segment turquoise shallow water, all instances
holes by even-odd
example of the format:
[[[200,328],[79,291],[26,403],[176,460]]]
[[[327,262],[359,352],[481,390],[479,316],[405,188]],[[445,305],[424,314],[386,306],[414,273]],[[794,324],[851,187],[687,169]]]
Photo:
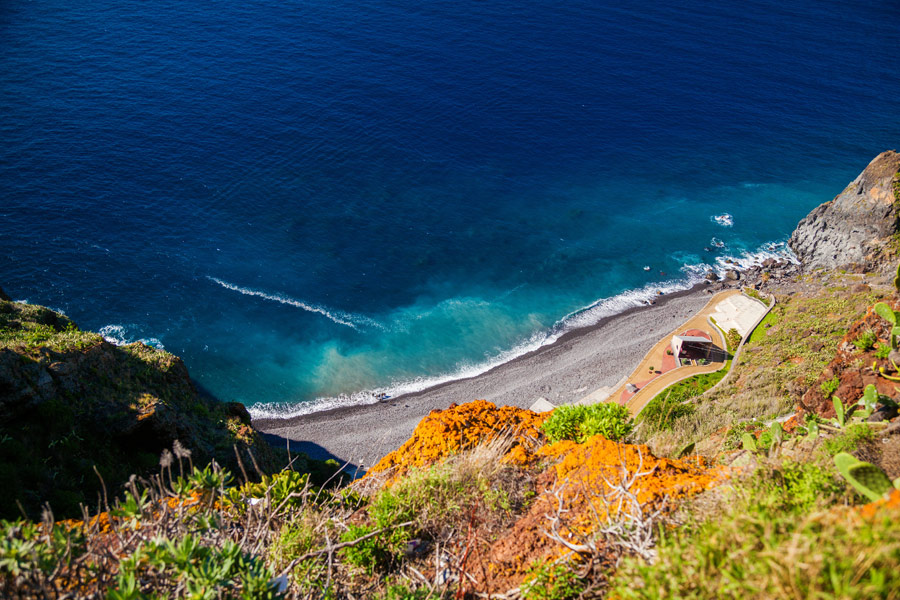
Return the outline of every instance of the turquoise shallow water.
[[[343,402],[368,401],[376,391],[399,392],[478,372],[666,289],[684,287],[729,256],[747,263],[776,252],[802,215],[840,191],[873,156],[900,140],[900,78],[889,49],[900,47],[899,8],[835,2],[664,3],[648,6],[576,1],[560,6],[503,2],[421,6],[413,2],[189,3],[174,0],[150,5],[31,3],[9,7],[0,14],[0,136],[0,284],[17,298],[50,305],[119,342],[143,339],[183,356],[195,380],[217,397],[252,404],[257,414],[303,412]]]

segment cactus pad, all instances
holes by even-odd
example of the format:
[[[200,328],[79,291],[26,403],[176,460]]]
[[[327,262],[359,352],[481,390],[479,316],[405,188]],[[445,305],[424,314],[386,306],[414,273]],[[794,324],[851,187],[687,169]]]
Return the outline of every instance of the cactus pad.
[[[756,440],[752,434],[748,433],[743,433],[742,440],[743,448],[751,452],[757,452],[757,445]]]

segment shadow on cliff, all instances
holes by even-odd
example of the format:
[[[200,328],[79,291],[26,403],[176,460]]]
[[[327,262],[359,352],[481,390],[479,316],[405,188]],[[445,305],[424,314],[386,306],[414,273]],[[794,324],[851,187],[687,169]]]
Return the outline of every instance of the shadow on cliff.
[[[292,456],[299,454],[304,454],[307,458],[318,461],[335,461],[342,468],[343,472],[349,474],[355,479],[364,475],[365,471],[356,464],[347,461],[331,453],[323,447],[312,442],[304,441],[290,440],[281,436],[269,433],[260,432],[260,436],[273,447],[277,449],[283,449],[287,448]]]

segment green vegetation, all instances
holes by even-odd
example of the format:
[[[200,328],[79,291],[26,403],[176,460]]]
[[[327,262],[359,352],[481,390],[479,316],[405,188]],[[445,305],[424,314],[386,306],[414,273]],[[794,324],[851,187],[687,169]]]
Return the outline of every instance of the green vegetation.
[[[500,458],[505,453],[507,441],[501,439],[494,443],[481,447],[475,451],[462,454],[425,469],[414,470],[392,486],[381,491],[371,500],[368,513],[377,527],[389,528],[405,522],[411,523],[410,530],[416,535],[423,535],[431,539],[440,539],[459,519],[469,515],[470,511],[475,511],[486,520],[489,514],[509,511],[513,504],[520,505],[523,499],[510,496],[506,491],[491,484],[500,474],[513,468],[500,463]]]
[[[98,334],[79,330],[72,321],[63,315],[41,306],[11,302],[0,300],[0,349],[22,347],[28,350],[34,350],[41,347],[57,352],[69,352],[75,350],[83,350],[100,342],[103,338]]]
[[[722,443],[712,437],[715,432],[724,431],[734,423],[756,420],[769,420],[786,414],[793,409],[809,386],[815,383],[827,363],[833,356],[850,323],[862,317],[877,298],[877,292],[870,291],[854,293],[847,291],[833,295],[805,293],[782,297],[745,342],[739,361],[734,365],[735,375],[728,383],[694,401],[693,413],[667,419],[667,429],[639,431],[639,437],[658,453],[672,455],[691,442],[697,442],[696,452],[713,455]],[[809,275],[809,284],[816,282],[816,275]]]
[[[736,328],[730,328],[726,334],[726,339],[728,347],[727,349],[730,354],[732,354],[736,351],[742,340],[742,336],[741,335]]]
[[[864,352],[870,350],[875,347],[877,340],[876,334],[871,329],[867,329],[856,338],[853,343],[859,350]]]
[[[779,447],[785,439],[785,434],[781,423],[776,421],[768,428],[763,430],[757,439],[750,431],[743,431],[739,428],[734,428],[735,432],[740,434],[741,445],[743,449],[755,453],[768,453],[768,451]]]
[[[390,584],[382,595],[377,596],[378,600],[427,600],[431,598],[437,598],[441,596],[432,594],[429,590],[422,588],[411,589],[404,585]]]
[[[22,509],[33,518],[40,516],[42,503],[49,502],[58,516],[80,516],[80,503],[95,506],[106,484],[108,493],[118,494],[131,474],[147,477],[156,470],[160,453],[177,439],[199,465],[214,459],[237,471],[236,449],[248,466],[255,462],[264,473],[276,470],[287,460],[262,441],[250,424],[247,412],[198,394],[181,360],[171,354],[139,343],[118,347],[105,342],[100,335],[79,330],[67,317],[43,307],[0,300],[0,371],[6,374],[0,407],[0,494],[0,517],[20,516]],[[311,462],[301,458],[296,467],[310,466]]]
[[[827,398],[831,396],[836,391],[840,384],[840,379],[836,376],[830,379],[825,381],[820,384],[820,389],[823,395]]]
[[[834,459],[835,464],[841,474],[858,492],[874,502],[884,498],[891,490],[900,489],[900,477],[892,482],[885,472],[880,468],[873,464],[859,460],[855,457],[846,453],[838,453]]]
[[[526,578],[526,582],[522,587],[522,599],[527,600],[564,600],[578,597],[585,587],[580,578],[567,564],[555,564],[551,562],[545,562],[531,567]]]
[[[874,440],[874,432],[869,425],[862,423],[848,425],[840,434],[825,440],[824,447],[829,454],[834,455],[844,452],[851,452],[855,451],[863,444]]]
[[[636,418],[636,422],[641,425],[645,435],[670,429],[673,420],[693,414],[695,409],[688,401],[702,394],[719,382],[727,372],[727,367],[713,373],[702,374],[691,377],[674,384],[656,396],[644,407]]]
[[[154,590],[167,591],[174,594],[177,589],[185,589],[191,598],[202,600],[213,600],[224,595],[249,599],[269,600],[282,597],[272,580],[273,574],[262,561],[243,552],[238,544],[227,539],[220,548],[205,546],[201,537],[187,534],[176,540],[160,537],[142,543],[127,557],[121,560],[115,584],[108,595],[111,600],[135,600],[147,597],[139,591],[142,587],[150,585]],[[161,599],[165,594],[153,594]]]
[[[624,406],[613,403],[599,403],[587,406],[579,405],[564,405],[555,409],[550,418],[546,420],[542,426],[542,430],[551,442],[567,439],[582,442],[587,438],[599,434],[611,440],[618,440],[623,439],[632,432],[633,426],[628,409]]]
[[[406,536],[400,531],[394,531],[388,534],[382,533],[376,527],[351,524],[339,539],[343,542],[366,538],[361,543],[341,549],[340,554],[351,566],[361,569],[371,576],[377,571],[386,570],[393,561],[397,559],[405,546]],[[371,537],[366,537],[372,534],[377,534]]]
[[[253,548],[265,543],[272,532],[259,524],[267,522],[278,523],[285,514],[274,509],[268,516],[254,510],[242,517],[215,508],[232,474],[211,464],[178,481],[166,467],[150,483],[131,482],[123,498],[105,509],[104,515],[79,524],[54,522],[48,511],[41,525],[20,521],[0,521],[0,595],[6,596],[13,590],[26,597],[43,596],[50,590],[67,591],[74,597],[99,597],[96,592],[103,591],[110,600],[186,597],[199,599],[232,598],[271,600],[284,597],[275,580],[273,570]],[[183,472],[185,459],[179,450],[177,470]]]
[[[429,419],[438,435],[414,435],[411,456],[441,456],[440,462],[419,468],[402,462],[351,482],[335,463],[294,456],[293,469],[266,475],[249,449],[255,434],[241,411],[197,398],[178,358],[143,345],[113,348],[54,312],[0,301],[0,360],[23,375],[15,387],[23,397],[1,400],[0,485],[29,490],[23,504],[43,522],[0,521],[0,597],[100,597],[108,600],[182,598],[426,600],[432,598],[516,597],[525,600],[567,600],[577,598],[900,598],[900,486],[897,437],[882,433],[884,425],[861,422],[877,408],[894,402],[869,384],[860,398],[833,396],[842,380],[853,390],[855,369],[871,373],[860,357],[843,352],[830,380],[818,382],[849,322],[863,313],[873,294],[852,294],[834,273],[827,275],[833,296],[795,294],[782,300],[748,341],[733,378],[711,390],[728,371],[694,376],[670,387],[649,402],[634,425],[625,407],[612,403],[557,408],[536,432],[473,433],[465,452],[446,442],[474,431],[500,427],[492,412],[481,417]],[[834,401],[835,419],[825,420],[823,406],[808,407],[802,424],[786,418],[813,384]],[[56,505],[39,510],[43,498],[69,509],[86,495],[93,494],[81,521],[56,522]],[[595,435],[648,442],[653,451],[595,438],[589,445],[545,444],[567,439],[582,443]],[[875,334],[856,325],[858,349],[875,349]],[[238,456],[232,469],[208,458],[222,453]],[[92,376],[67,379],[68,365],[76,363]],[[189,434],[196,447],[190,450],[173,437]],[[171,440],[161,457],[155,449],[161,438]],[[123,471],[136,465],[137,477],[126,478]],[[8,510],[19,491],[2,500]],[[800,289],[809,290],[816,279],[811,275]],[[687,459],[660,461],[659,454]],[[545,417],[528,413],[535,424]]]
[[[877,314],[892,325],[890,336],[890,344],[893,350],[898,348],[898,338],[900,338],[900,314],[896,313],[889,305],[883,302],[880,302],[875,305],[874,309]]]
[[[743,288],[743,293],[748,296],[757,300],[763,304],[767,307],[770,305],[769,299],[765,297],[757,290],[749,287]]]
[[[843,517],[841,507],[824,515],[815,512],[834,505],[841,500],[839,488],[830,472],[814,465],[787,463],[777,468],[764,467],[748,480],[737,486],[733,495],[724,499],[718,510],[704,516],[695,523],[673,531],[661,531],[657,557],[652,566],[637,558],[626,558],[612,581],[613,595],[625,599],[653,599],[672,598],[699,599],[727,597],[744,598],[849,598],[858,599],[895,597],[900,591],[900,582],[895,573],[900,557],[900,538],[894,518],[876,514],[875,518],[849,520]]]

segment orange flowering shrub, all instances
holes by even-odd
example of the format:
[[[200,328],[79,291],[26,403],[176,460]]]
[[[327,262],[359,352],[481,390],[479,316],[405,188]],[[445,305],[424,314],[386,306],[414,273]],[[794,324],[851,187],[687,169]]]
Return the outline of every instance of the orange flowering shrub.
[[[631,475],[639,470],[651,473],[640,479],[638,499],[643,503],[665,495],[675,498],[683,497],[702,490],[719,479],[714,472],[707,468],[704,459],[697,457],[686,459],[671,459],[654,457],[647,445],[636,445],[613,442],[599,435],[588,438],[582,445],[568,439],[540,448],[538,455],[560,459],[555,466],[558,480],[573,479],[602,482],[604,478],[614,484],[619,482],[623,466]]]
[[[484,400],[478,400],[460,405],[451,405],[447,410],[434,410],[420,422],[410,439],[397,450],[383,457],[368,473],[375,473],[395,468],[398,476],[415,467],[424,467],[464,450],[470,449],[508,432],[513,436],[513,444],[503,459],[514,464],[526,464],[534,458],[532,449],[543,436],[539,429],[547,415],[509,406],[498,407]]]
[[[710,468],[706,461],[698,457],[676,460],[655,457],[646,446],[613,442],[596,434],[581,444],[568,440],[546,445],[536,452],[536,456],[554,461],[537,480],[540,493],[527,514],[520,518],[506,534],[497,539],[489,551],[490,571],[497,579],[501,588],[517,586],[528,577],[528,567],[536,562],[557,558],[568,550],[547,536],[551,518],[557,516],[559,534],[575,543],[594,536],[619,509],[629,511],[628,501],[620,495],[616,496],[610,486],[622,485],[623,476],[634,481],[629,490],[649,513],[660,505],[664,497],[679,500],[701,492],[717,484],[726,475],[718,469]],[[635,478],[637,472],[645,475]]]
[[[562,495],[573,515],[583,512],[585,519],[601,506],[598,499],[609,495],[610,487],[621,484],[624,476],[630,478],[639,473],[645,474],[636,478],[631,490],[642,505],[656,506],[665,496],[670,500],[678,500],[701,492],[718,483],[724,477],[720,469],[711,469],[701,457],[680,460],[655,457],[646,445],[636,445],[617,443],[596,434],[581,444],[566,440],[545,446],[538,451],[538,455],[559,460],[554,466],[558,484],[563,484]]]

